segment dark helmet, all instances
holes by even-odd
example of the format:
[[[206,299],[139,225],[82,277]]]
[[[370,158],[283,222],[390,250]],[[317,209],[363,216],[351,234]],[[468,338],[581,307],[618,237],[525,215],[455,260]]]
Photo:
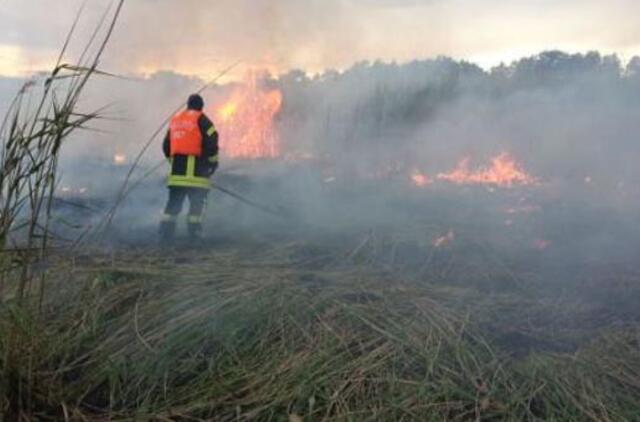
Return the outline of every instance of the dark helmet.
[[[198,94],[194,94],[188,97],[187,108],[191,110],[193,110],[202,111],[204,107],[204,101],[202,97]]]

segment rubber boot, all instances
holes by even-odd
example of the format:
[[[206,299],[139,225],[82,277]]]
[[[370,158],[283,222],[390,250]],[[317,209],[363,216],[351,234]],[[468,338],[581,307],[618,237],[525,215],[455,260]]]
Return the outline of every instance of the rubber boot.
[[[199,223],[188,223],[188,230],[189,238],[192,243],[197,246],[201,244],[202,240],[202,225]]]
[[[159,240],[161,246],[168,246],[172,245],[175,239],[176,223],[175,221],[164,221],[160,223],[159,230]]]

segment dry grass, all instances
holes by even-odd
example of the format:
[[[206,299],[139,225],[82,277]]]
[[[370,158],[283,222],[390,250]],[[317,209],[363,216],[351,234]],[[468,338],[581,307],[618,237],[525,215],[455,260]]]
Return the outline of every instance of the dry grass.
[[[640,334],[637,323],[595,325],[586,330],[580,318],[593,318],[583,304],[539,296],[529,274],[516,274],[489,248],[463,237],[460,251],[422,253],[436,233],[429,233],[422,239],[413,239],[414,226],[387,237],[372,232],[353,242],[285,242],[244,249],[228,246],[165,254],[152,250],[123,250],[112,257],[94,253],[74,257],[68,250],[52,250],[49,227],[52,193],[56,183],[58,153],[66,137],[99,116],[99,112],[79,113],[76,108],[85,84],[94,73],[123,3],[118,2],[112,19],[103,18],[106,34],[92,55],[87,54],[100,33],[98,28],[77,66],[59,62],[48,79],[34,111],[25,105],[31,85],[20,92],[3,126],[0,183],[0,413],[2,420],[434,420],[514,420],[613,421],[637,419],[640,393]],[[131,187],[123,186],[118,204]],[[117,208],[117,203],[104,221],[108,223]]]
[[[88,129],[89,123],[100,117],[101,110],[86,113],[79,111],[78,103],[89,80],[96,74],[103,74],[97,67],[111,35],[124,2],[113,3],[115,7],[111,18],[108,9],[87,43],[84,51],[75,65],[62,62],[82,12],[80,11],[66,39],[55,66],[40,89],[35,80],[27,81],[12,102],[0,128],[0,252],[9,256],[3,263],[0,284],[0,300],[7,272],[17,268],[20,273],[20,281],[16,292],[18,299],[22,299],[34,285],[33,266],[38,260],[43,260],[52,240],[50,226],[53,195],[57,185],[58,163],[62,146],[71,134],[79,130]],[[40,278],[39,283],[41,301],[44,294],[44,279]]]
[[[5,403],[19,401],[25,414],[41,419],[109,417],[115,419],[145,418],[199,420],[282,420],[296,415],[311,420],[632,420],[638,405],[640,357],[637,328],[609,331],[570,354],[535,352],[513,358],[507,349],[492,341],[481,322],[489,314],[469,314],[469,308],[453,306],[461,291],[407,280],[370,266],[339,265],[345,254],[339,254],[319,265],[306,260],[307,245],[293,243],[255,254],[235,250],[193,251],[184,254],[130,253],[123,257],[85,258],[81,262],[62,259],[55,266],[57,294],[48,297],[45,320],[35,321],[9,306],[4,308],[2,331],[17,325],[29,348],[22,351],[16,383],[30,386],[4,395]],[[502,322],[491,329],[510,329]],[[29,396],[15,397],[22,391],[31,391]],[[468,290],[469,299],[482,297]]]

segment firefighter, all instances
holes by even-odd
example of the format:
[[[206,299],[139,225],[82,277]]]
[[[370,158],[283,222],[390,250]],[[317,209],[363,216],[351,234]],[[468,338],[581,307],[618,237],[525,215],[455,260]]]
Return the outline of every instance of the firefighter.
[[[212,121],[203,113],[204,101],[200,95],[194,94],[188,98],[187,109],[176,114],[172,119],[167,133],[163,143],[163,151],[170,163],[171,168],[167,183],[169,191],[169,196],[160,227],[160,236],[163,243],[169,242],[174,239],[177,219],[182,209],[185,198],[189,199],[189,210],[187,218],[189,236],[193,240],[199,240],[202,232],[202,220],[210,187],[210,178],[215,172],[218,166],[218,134]]]

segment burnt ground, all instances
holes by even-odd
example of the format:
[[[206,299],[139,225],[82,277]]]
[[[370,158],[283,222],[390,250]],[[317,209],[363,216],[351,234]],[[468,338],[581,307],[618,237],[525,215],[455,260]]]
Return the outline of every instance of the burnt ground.
[[[373,268],[403,281],[438,287],[444,303],[469,316],[501,349],[519,358],[532,352],[571,353],[594,338],[599,331],[640,322],[640,265],[636,259],[640,246],[640,230],[631,208],[583,186],[546,185],[505,189],[443,185],[416,188],[403,179],[362,181],[355,183],[325,182],[312,170],[290,169],[269,177],[238,173],[220,173],[217,182],[279,211],[280,218],[265,214],[214,190],[211,196],[204,239],[196,246],[181,236],[171,248],[159,248],[156,237],[156,223],[165,195],[161,180],[150,182],[129,197],[109,231],[101,249],[117,253],[125,251],[173,253],[194,250],[218,253],[243,251],[248,255],[294,246],[295,265],[312,270],[352,266]],[[59,229],[70,239],[89,224],[95,224],[110,201],[88,195],[58,201]],[[309,275],[300,279],[300,283],[322,289],[322,282]],[[375,298],[364,293],[348,299],[358,301]],[[449,234],[453,236],[436,247],[435,240]],[[189,256],[181,255],[179,264],[188,264]]]

